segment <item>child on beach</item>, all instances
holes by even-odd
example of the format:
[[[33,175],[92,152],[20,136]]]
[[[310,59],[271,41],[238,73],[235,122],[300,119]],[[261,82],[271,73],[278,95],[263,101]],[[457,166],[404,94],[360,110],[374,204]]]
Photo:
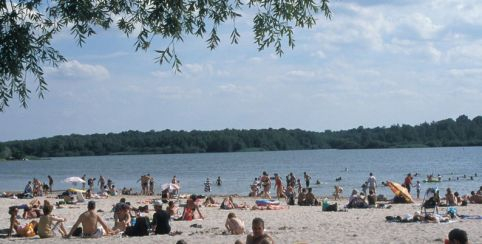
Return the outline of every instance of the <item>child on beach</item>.
[[[225,225],[225,226],[230,234],[238,235],[243,234],[245,230],[245,226],[243,221],[236,217],[235,213],[231,212],[230,212],[227,217],[227,219]]]
[[[259,218],[255,218],[252,222],[252,230],[253,232],[249,234],[248,235],[246,239],[246,244],[269,243],[274,243],[274,242],[271,236],[265,233],[264,232],[264,223],[263,219]]]

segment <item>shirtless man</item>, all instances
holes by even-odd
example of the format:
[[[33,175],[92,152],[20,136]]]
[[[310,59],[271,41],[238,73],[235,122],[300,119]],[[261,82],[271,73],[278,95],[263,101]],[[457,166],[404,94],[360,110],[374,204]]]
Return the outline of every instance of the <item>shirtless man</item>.
[[[252,229],[253,233],[248,234],[246,241],[246,244],[254,244],[269,243],[274,244],[274,242],[271,236],[267,234],[264,233],[264,221],[260,218],[254,218],[252,222]]]
[[[88,201],[88,211],[81,214],[69,233],[65,238],[70,238],[79,225],[82,224],[82,238],[99,238],[105,235],[116,234],[116,232],[112,231],[107,225],[103,219],[96,214],[95,209],[96,205],[94,201]],[[101,224],[102,228],[98,228],[97,223]]]

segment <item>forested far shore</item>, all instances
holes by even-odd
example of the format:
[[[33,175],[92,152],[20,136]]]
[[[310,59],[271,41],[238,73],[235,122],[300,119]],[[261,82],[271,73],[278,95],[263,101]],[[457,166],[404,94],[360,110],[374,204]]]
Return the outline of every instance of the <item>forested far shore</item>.
[[[461,115],[456,120],[448,119],[414,126],[408,125],[395,125],[388,127],[365,128],[361,127],[348,130],[316,132],[297,129],[254,129],[246,130],[230,129],[211,131],[174,131],[170,130],[142,132],[138,131],[129,131],[118,133],[83,135],[76,134],[29,140],[21,140],[4,142],[0,143],[0,159],[14,160],[32,158],[129,154],[163,154],[186,153],[226,152],[291,150],[322,149],[362,149],[385,148],[420,147],[482,146],[482,116],[478,116],[470,120],[466,115]]]

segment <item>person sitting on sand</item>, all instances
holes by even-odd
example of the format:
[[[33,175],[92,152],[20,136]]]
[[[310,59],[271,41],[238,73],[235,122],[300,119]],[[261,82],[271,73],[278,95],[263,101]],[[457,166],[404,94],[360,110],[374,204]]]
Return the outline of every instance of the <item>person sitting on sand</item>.
[[[308,191],[305,196],[305,205],[308,206],[314,206],[318,205],[318,201],[312,192],[312,188],[310,188],[312,187],[308,188]]]
[[[154,213],[152,223],[152,228],[155,234],[159,234],[161,235],[170,233],[171,229],[170,224],[169,226],[170,217],[169,213],[168,213],[162,209],[162,201],[156,200],[154,202],[154,207],[156,212]]]
[[[376,203],[377,197],[375,193],[374,194],[373,190],[369,190],[369,195],[367,197],[369,207],[376,207]]]
[[[471,191],[471,195],[466,198],[470,201],[468,202],[472,203],[481,204],[482,202],[482,195],[477,194],[476,195],[474,191]]]
[[[244,222],[238,218],[236,217],[235,213],[231,212],[230,212],[227,217],[227,219],[225,223],[225,226],[230,234],[238,235],[243,234],[244,234],[245,228]]]
[[[112,231],[107,225],[103,219],[95,212],[96,205],[94,201],[89,201],[87,205],[88,210],[80,215],[78,219],[73,226],[66,238],[70,238],[80,224],[82,224],[82,238],[99,238],[103,236],[103,235],[107,235],[116,234],[117,232]],[[99,222],[102,228],[98,227],[97,224]]]
[[[288,205],[295,205],[295,195],[294,188],[290,185],[288,185],[286,190],[287,202]]]
[[[38,222],[34,220],[24,225],[21,225],[19,221],[17,219],[18,212],[19,210],[17,206],[13,206],[11,207],[10,207],[8,212],[10,215],[10,225],[7,236],[11,237],[15,229],[16,234],[21,237],[32,237],[36,235],[37,233],[35,232],[36,228],[37,230]]]
[[[451,190],[451,188],[447,188],[445,197],[446,199],[446,204],[449,206],[456,206],[457,204],[457,200],[455,196]]]
[[[186,204],[186,205],[183,212],[182,217],[183,220],[190,220],[200,218],[200,219],[204,219],[204,217],[200,211],[198,206],[195,204],[196,196],[196,195],[192,195],[187,199]]]
[[[67,235],[67,231],[65,229],[63,223],[67,220],[64,218],[60,218],[53,215],[51,215],[51,213],[53,209],[53,205],[52,205],[46,200],[44,204],[43,209],[44,215],[40,217],[40,218],[38,226],[38,234],[40,238],[49,238],[54,236],[54,230],[58,227],[59,227],[59,231],[62,237],[66,236]]]
[[[466,231],[456,228],[450,231],[448,235],[448,239],[446,239],[444,243],[447,244],[469,244],[468,239]]]
[[[348,202],[347,208],[367,208],[368,206],[368,205],[365,201],[364,196],[361,195],[361,193],[359,197],[358,192],[356,189],[353,189],[352,194],[349,199],[349,204]]]
[[[230,197],[225,197],[223,200],[223,201],[220,206],[221,209],[226,209],[224,210],[233,209],[235,208],[233,203],[232,202],[229,198]]]
[[[477,191],[477,195],[482,195],[482,186],[479,187],[481,188]]]
[[[305,203],[306,189],[303,189],[299,194],[298,196],[298,200],[297,204],[301,206],[305,206],[306,205]]]
[[[130,226],[131,222],[130,207],[129,205],[124,203],[118,207],[117,211],[114,215],[114,222],[115,220],[113,231],[119,230],[120,231],[125,231],[128,226]]]
[[[167,209],[167,211],[171,218],[176,219],[178,219],[180,217],[178,213],[178,208],[173,201],[169,201]]]
[[[246,240],[246,244],[258,244],[265,243],[274,244],[274,242],[271,236],[265,233],[264,232],[264,223],[263,219],[259,218],[255,218],[252,222],[252,233],[248,234]]]

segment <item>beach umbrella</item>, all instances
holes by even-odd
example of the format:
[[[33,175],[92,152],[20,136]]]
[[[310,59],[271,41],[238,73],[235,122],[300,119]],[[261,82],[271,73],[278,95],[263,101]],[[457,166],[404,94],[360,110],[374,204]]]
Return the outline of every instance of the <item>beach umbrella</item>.
[[[387,186],[391,189],[394,194],[405,199],[407,203],[412,203],[414,202],[411,196],[407,189],[398,183],[390,181],[387,181]]]
[[[73,177],[69,177],[65,179],[64,180],[65,183],[70,183],[76,185],[78,183],[85,183],[85,181],[80,177],[76,177],[77,176]]]
[[[161,187],[162,191],[163,191],[167,189],[170,191],[170,192],[176,190],[177,192],[180,188],[178,184],[168,183],[164,184],[162,184]]]

